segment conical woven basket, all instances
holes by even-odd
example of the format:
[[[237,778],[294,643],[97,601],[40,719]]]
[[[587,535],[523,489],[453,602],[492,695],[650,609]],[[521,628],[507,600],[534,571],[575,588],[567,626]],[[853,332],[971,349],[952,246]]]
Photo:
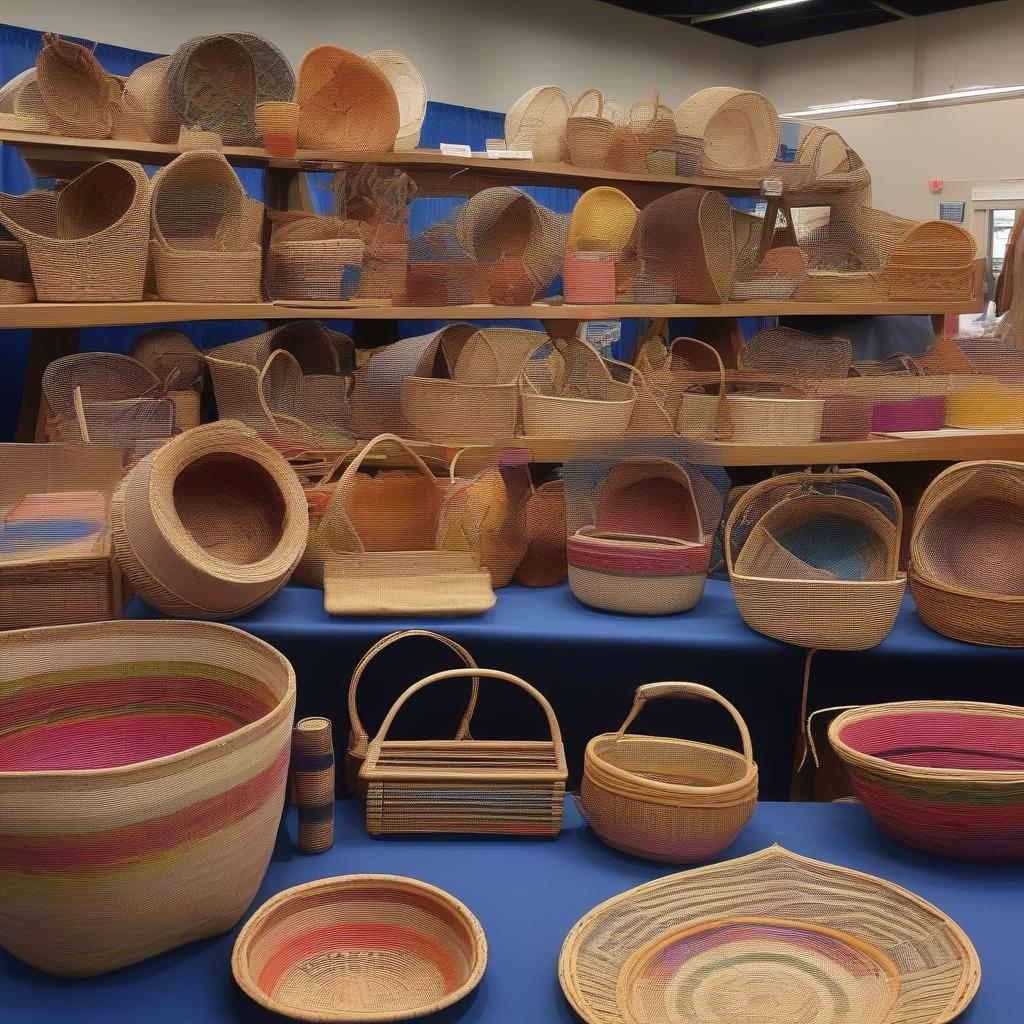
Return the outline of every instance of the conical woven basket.
[[[859,800],[886,834],[916,849],[965,860],[1024,862],[1024,708],[965,701],[911,701],[848,709],[830,723],[828,739],[847,769]]]
[[[537,86],[522,96],[510,107],[505,119],[505,145],[512,150],[527,150],[532,152],[534,162],[559,163],[568,161],[567,122],[571,108],[569,98],[562,89],[554,86]]]
[[[426,115],[427,97],[426,86],[421,74],[409,58],[397,51],[382,49],[367,54],[366,59],[377,66],[389,80],[395,92],[399,107],[400,126],[394,147],[396,151],[415,149],[419,144],[421,128]]]
[[[40,222],[38,205],[11,204],[7,196],[0,196],[0,224],[24,244],[31,267],[36,294],[41,302],[129,302],[142,300],[147,260],[148,223],[151,193],[150,181],[140,164],[115,160],[96,163],[58,193],[52,220],[44,228]]]
[[[692,683],[649,683],[638,688],[632,708],[620,730],[592,738],[586,747],[580,806],[590,826],[608,844],[633,855],[673,863],[692,863],[710,858],[730,846],[756,809],[758,774],[746,725],[734,706],[710,688]],[[646,702],[663,697],[713,702],[725,707],[740,731],[743,754],[705,743],[625,733]]]
[[[296,688],[288,660],[266,643],[232,627],[198,622],[126,621],[21,630],[4,634],[0,678],[0,843],[5,851],[0,944],[14,956],[48,973],[66,976],[96,975],[234,928],[254,898],[270,860],[283,807]]]
[[[302,555],[308,532],[308,510],[299,481],[283,457],[240,425],[222,422],[189,430],[146,457],[127,474],[113,500],[115,548],[119,565],[135,591],[154,607],[170,614],[204,618],[231,617],[261,604],[285,584]]]
[[[700,90],[675,108],[676,128],[680,134],[701,138],[705,144],[701,170],[707,174],[756,176],[765,172],[776,158],[781,138],[781,131],[778,113],[767,98],[755,92],[727,87],[713,87]]]
[[[114,105],[120,96],[121,86],[117,79],[104,70],[90,49],[54,34],[46,34],[36,61],[36,83],[48,120],[50,131],[55,134],[81,138],[109,138],[114,119]]]

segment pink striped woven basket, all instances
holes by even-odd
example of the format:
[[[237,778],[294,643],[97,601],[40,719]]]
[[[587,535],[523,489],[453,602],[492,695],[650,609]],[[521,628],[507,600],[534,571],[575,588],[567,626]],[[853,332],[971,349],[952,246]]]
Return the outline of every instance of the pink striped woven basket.
[[[271,646],[231,626],[191,621],[125,621],[19,630],[5,633],[0,645],[0,945],[21,960],[53,975],[96,975],[233,928],[254,897],[269,863],[283,806],[296,692],[294,673],[288,661]]]

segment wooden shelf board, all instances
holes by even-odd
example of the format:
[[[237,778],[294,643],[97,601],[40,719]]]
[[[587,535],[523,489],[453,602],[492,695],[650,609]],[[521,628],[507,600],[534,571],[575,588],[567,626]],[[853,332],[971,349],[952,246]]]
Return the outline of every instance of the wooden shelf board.
[[[462,306],[289,306],[266,303],[200,303],[147,301],[131,303],[36,303],[0,305],[0,329],[107,326],[209,320],[244,319],[447,320],[536,319],[573,320],[598,320],[642,317],[713,318],[792,315],[797,316],[845,315],[856,316],[907,314],[927,315],[974,312],[975,300],[943,304],[936,302],[855,302],[821,303],[787,301],[733,302],[714,305],[682,304],[618,304],[595,306],[536,304],[525,306],[466,305]]]

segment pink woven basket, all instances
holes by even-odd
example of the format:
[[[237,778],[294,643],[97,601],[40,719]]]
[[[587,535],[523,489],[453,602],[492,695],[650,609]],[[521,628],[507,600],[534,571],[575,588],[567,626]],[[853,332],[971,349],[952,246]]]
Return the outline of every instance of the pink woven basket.
[[[944,423],[946,398],[943,394],[935,396],[922,396],[898,401],[880,402],[875,405],[872,420],[872,432],[883,432],[931,430],[941,429]]]

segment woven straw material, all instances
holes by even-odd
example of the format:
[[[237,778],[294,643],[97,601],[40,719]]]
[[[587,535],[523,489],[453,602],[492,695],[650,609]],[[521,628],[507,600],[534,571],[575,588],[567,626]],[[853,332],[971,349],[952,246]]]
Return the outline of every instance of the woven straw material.
[[[898,570],[903,511],[897,495],[882,480],[860,469],[825,473],[791,473],[773,477],[748,489],[738,500],[726,522],[724,540],[727,569],[738,608],[747,624],[759,632],[803,647],[833,650],[862,650],[878,645],[893,628],[906,585],[906,576]]]
[[[201,393],[204,384],[205,367],[202,353],[184,332],[166,328],[154,328],[140,335],[132,345],[129,355],[152,373],[172,391]]]
[[[342,150],[346,152],[370,155],[393,151],[401,128],[401,113],[394,87],[386,74],[372,61],[335,46],[325,45],[310,49],[299,66],[296,99],[301,109],[298,130],[298,145],[303,148]]]
[[[796,155],[796,164],[807,169],[806,187],[818,192],[827,191],[848,192],[854,189],[868,187],[871,182],[871,176],[864,162],[839,133],[819,125],[808,127],[800,142]]]
[[[631,245],[639,211],[629,198],[617,189],[602,186],[587,190],[575,205],[568,224],[565,264],[563,272],[566,300],[572,302],[613,302],[616,298],[616,266]]]
[[[487,962],[487,943],[481,926],[467,907],[443,890],[414,879],[380,874],[342,876],[314,881],[281,892],[259,908],[240,933],[232,953],[232,970],[238,984],[255,1002],[285,1017],[309,1021],[395,1021],[421,1017],[454,1004],[478,986]]]
[[[0,836],[5,857],[0,942],[14,956],[50,974],[77,976],[99,974],[233,928],[255,896],[273,851],[283,804],[295,697],[295,675],[284,657],[265,643],[233,627],[193,622],[141,621],[42,628],[4,634],[0,742]]]
[[[992,461],[959,463],[938,475],[925,491],[917,508],[910,547],[911,587],[921,618],[935,630],[958,639],[986,645],[1024,647],[1024,566],[1021,561],[1021,539],[1024,534],[1024,463]]]
[[[57,194],[52,221],[44,225],[40,221],[41,203],[18,203],[14,197],[0,196],[0,225],[24,244],[30,262],[35,290],[41,302],[126,302],[142,300],[146,270],[149,210],[151,195],[150,181],[140,164],[112,159],[90,167]]]
[[[114,537],[118,562],[134,590],[152,606],[166,613],[204,618],[231,617],[258,606],[287,582],[303,551],[308,531],[307,505],[299,481],[282,456],[238,424],[223,422],[189,430],[139,462],[126,476],[114,498]]]
[[[571,108],[569,98],[560,88],[553,86],[537,86],[527,92],[510,107],[505,119],[505,145],[512,150],[528,150],[532,152],[534,161],[546,163],[560,163],[568,161],[567,122]]]
[[[335,782],[335,762],[330,720],[323,718],[305,718],[296,723],[292,736],[291,782],[298,808],[298,840],[300,849],[308,853],[319,853],[331,848],[334,840]]]
[[[712,858],[730,845],[752,815],[757,799],[758,775],[747,727],[735,707],[710,688],[692,683],[653,683],[639,687],[627,719],[618,731],[594,737],[586,747],[580,806],[591,827],[607,844],[636,856],[673,863],[691,863]],[[728,711],[740,731],[743,754],[705,743],[625,733],[646,702],[663,697],[716,702]]]
[[[472,667],[435,673],[410,686],[390,709],[369,748],[359,777],[367,783],[367,829],[370,834],[441,832],[495,834],[542,837],[557,835],[561,828],[567,770],[559,727],[551,706],[539,691],[517,676],[495,670]],[[551,739],[543,741],[480,741],[467,736],[461,740],[404,742],[387,738],[393,722],[407,701],[422,688],[464,677],[508,682],[526,692],[543,709]]]
[[[604,113],[604,97],[598,89],[589,89],[577,97],[566,123],[566,138],[570,164],[577,166],[602,169],[608,165],[615,139],[617,123]]]
[[[0,87],[0,127],[15,131],[47,133],[49,129],[48,117],[39,92],[35,66],[22,72]]]
[[[377,66],[389,80],[398,99],[400,126],[394,147],[397,152],[418,148],[422,125],[426,115],[427,99],[426,86],[421,74],[409,58],[397,51],[382,49],[367,54],[366,59]]]
[[[628,124],[617,126],[609,159],[609,168],[637,174],[649,174],[671,175],[676,173],[676,156],[673,146],[676,133],[673,110],[661,103],[659,91],[655,90],[650,101],[645,100],[634,103],[630,110]]]
[[[706,174],[757,176],[766,172],[776,158],[781,138],[781,130],[777,111],[768,99],[755,92],[726,87],[714,87],[700,90],[675,108],[675,124],[680,134],[703,139],[704,147],[701,169]]]
[[[564,485],[561,480],[552,480],[544,483],[529,497],[525,512],[526,550],[514,574],[515,581],[521,585],[536,588],[554,586],[562,582],[567,576],[567,554]]]
[[[349,682],[347,701],[350,726],[345,762],[345,778],[346,786],[352,795],[362,797],[366,796],[366,786],[359,774],[365,759],[370,739],[359,712],[358,697],[359,685],[366,670],[377,655],[400,640],[419,637],[439,642],[456,654],[465,667],[473,668],[478,664],[463,646],[441,634],[421,629],[408,629],[391,633],[374,643],[365,653],[355,667]],[[460,741],[470,736],[470,723],[475,709],[479,688],[479,679],[473,678],[467,706],[455,734],[455,739]]]
[[[261,237],[264,205],[247,197],[233,169],[222,155],[208,151],[184,153],[156,174],[153,186],[151,250],[159,298],[170,301],[255,302],[261,301]]]
[[[730,208],[727,199],[720,193],[694,188],[687,188],[670,193],[655,200],[644,207],[638,218],[636,232],[636,254],[644,274],[652,284],[667,287],[676,301],[714,303],[725,301],[732,291],[736,270],[734,240]]]
[[[80,138],[109,138],[113,126],[114,104],[122,93],[119,81],[104,70],[90,49],[54,34],[45,34],[36,62],[36,83],[51,133]]]
[[[978,955],[964,932],[938,909],[907,890],[877,877],[795,855],[774,845],[752,855],[660,878],[610,899],[585,915],[567,935],[559,960],[559,981],[569,1002],[587,1024],[788,1024],[798,1021],[819,1024],[948,1024],[968,1006],[981,981]]]
[[[852,346],[848,339],[822,336],[786,327],[777,326],[761,330],[751,337],[738,353],[737,364],[740,369],[769,374],[791,383],[847,377],[852,364]]]
[[[780,395],[730,395],[727,400],[728,413],[733,427],[732,440],[737,443],[754,444],[805,444],[820,440],[824,411],[824,400],[781,396]]]
[[[945,425],[950,427],[979,428],[1024,427],[1024,385],[1003,383],[993,378],[981,378],[972,382],[964,392],[948,396],[944,404]]]
[[[122,475],[122,454],[120,450],[52,444],[44,446],[0,444],[0,629],[120,619],[127,597],[113,559],[109,512],[111,496]]]
[[[272,300],[291,300],[321,302],[343,302],[353,297],[356,284],[360,279],[365,256],[365,242],[358,238],[331,238],[327,239],[292,241],[272,241],[267,253],[266,270],[266,289]]]
[[[297,132],[300,110],[299,105],[293,101],[267,101],[257,104],[254,117],[264,148],[273,156],[290,158],[296,156],[297,146]]]
[[[175,143],[182,123],[171,104],[167,80],[173,61],[171,57],[163,57],[142,65],[131,73],[124,82],[120,97],[113,110],[113,138],[132,139],[166,144]]]
[[[912,701],[849,709],[831,722],[828,739],[848,770],[857,796],[879,826],[892,837],[916,849],[965,860],[1024,862],[1024,708],[964,701]]]

